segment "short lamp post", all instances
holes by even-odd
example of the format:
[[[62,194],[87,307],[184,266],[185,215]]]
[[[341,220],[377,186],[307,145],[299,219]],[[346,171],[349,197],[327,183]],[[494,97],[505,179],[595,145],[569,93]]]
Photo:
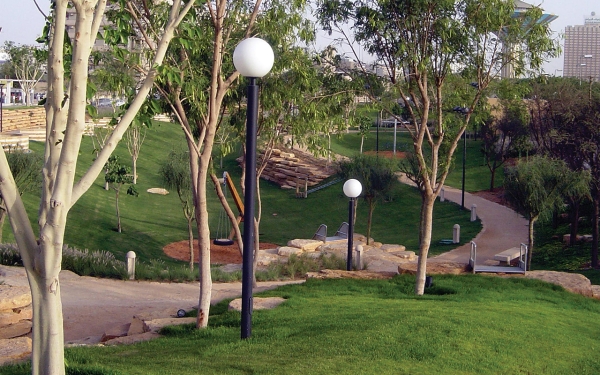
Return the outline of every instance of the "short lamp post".
[[[349,179],[344,183],[343,187],[343,191],[346,196],[350,198],[349,205],[349,227],[347,237],[348,235],[347,270],[349,272],[352,268],[352,261],[354,226],[354,220],[355,201],[357,197],[361,194],[362,190],[362,185],[358,180],[354,179]]]
[[[234,66],[241,75],[249,79],[247,94],[246,154],[245,163],[246,172],[245,181],[243,251],[242,284],[241,339],[251,337],[251,329],[253,304],[252,297],[252,273],[253,263],[254,233],[255,228],[254,224],[256,181],[256,135],[258,111],[258,98],[259,88],[255,80],[264,76],[271,70],[274,62],[274,53],[269,44],[260,38],[248,38],[239,43],[234,50],[233,57]]]

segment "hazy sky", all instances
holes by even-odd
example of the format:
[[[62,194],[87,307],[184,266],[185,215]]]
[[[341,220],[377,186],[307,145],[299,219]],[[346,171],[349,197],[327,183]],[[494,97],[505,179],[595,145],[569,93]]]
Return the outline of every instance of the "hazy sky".
[[[44,18],[37,9],[33,0],[0,0],[0,46],[6,41],[12,41],[22,44],[34,44],[36,39],[41,33],[44,23]],[[530,0],[525,2],[539,3],[546,12],[555,14],[559,16],[551,25],[552,30],[558,33],[564,32],[565,26],[583,24],[583,17],[594,11],[600,15],[600,2],[596,0],[538,0],[534,2]],[[563,73],[555,71],[563,68],[563,60],[562,57],[545,64],[545,73],[561,75]],[[37,0],[43,11],[47,13],[49,6],[49,0]]]

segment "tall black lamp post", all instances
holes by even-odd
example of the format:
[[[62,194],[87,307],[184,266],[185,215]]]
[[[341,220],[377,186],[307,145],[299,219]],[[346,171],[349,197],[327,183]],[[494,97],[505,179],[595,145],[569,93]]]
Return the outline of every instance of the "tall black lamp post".
[[[247,94],[246,154],[245,162],[246,174],[245,179],[243,253],[242,281],[241,338],[245,339],[251,337],[251,328],[253,304],[252,297],[252,279],[254,236],[254,224],[256,181],[256,135],[258,111],[258,87],[255,80],[264,76],[271,70],[274,62],[274,56],[272,48],[264,40],[257,38],[248,38],[239,43],[233,52],[233,63],[241,75],[249,79]]]
[[[348,235],[347,266],[347,271],[351,271],[352,267],[353,234],[354,220],[355,199],[361,194],[362,190],[362,185],[358,180],[354,179],[349,179],[344,183],[343,187],[343,191],[346,196],[350,198],[349,203],[349,222],[348,220],[349,227],[347,237]]]

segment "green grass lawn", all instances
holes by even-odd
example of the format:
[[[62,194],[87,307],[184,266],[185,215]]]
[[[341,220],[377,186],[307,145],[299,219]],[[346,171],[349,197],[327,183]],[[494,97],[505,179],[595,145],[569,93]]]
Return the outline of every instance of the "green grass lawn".
[[[189,326],[165,329],[165,338],[128,346],[68,348],[66,352],[69,374],[185,375],[192,374],[514,374],[597,374],[600,362],[597,351],[600,328],[592,322],[600,320],[600,301],[565,292],[561,287],[519,277],[503,278],[477,275],[435,276],[433,285],[421,298],[413,295],[414,277],[403,275],[390,280],[367,281],[361,280],[309,280],[304,284],[284,287],[265,293],[261,296],[282,296],[288,300],[274,310],[254,311],[252,338],[240,341],[240,313],[226,311],[226,303],[214,307],[208,330],[196,330]],[[26,374],[30,370],[26,366],[1,368],[2,375]]]
[[[490,189],[490,183],[491,173],[485,163],[481,150],[482,143],[479,140],[467,139],[467,151],[465,181],[466,191],[472,192]],[[332,143],[331,148],[334,153],[346,156],[350,156],[358,154],[360,147],[360,135],[356,133],[349,133],[336,137],[332,137]],[[446,185],[458,188],[462,188],[462,170],[463,144],[461,140],[455,152],[450,172],[446,180]],[[393,129],[385,128],[380,128],[379,137],[379,151],[389,151],[393,150]],[[403,131],[397,131],[396,148],[397,151],[412,151],[412,141],[409,134]],[[363,151],[375,151],[377,148],[377,135],[375,130],[372,130],[368,137],[364,140]],[[503,173],[502,167],[497,170],[496,175],[495,187],[502,187]]]
[[[115,254],[118,259],[124,259],[126,253],[131,250],[136,252],[138,259],[146,262],[153,259],[160,259],[170,264],[179,263],[163,255],[162,249],[166,244],[187,238],[187,227],[177,195],[173,193],[165,196],[146,193],[147,188],[162,187],[158,173],[161,164],[172,149],[186,147],[180,125],[168,123],[156,123],[148,132],[138,163],[138,184],[139,198],[121,194],[120,209],[122,217],[123,233],[116,233],[115,192],[104,190],[104,176],[100,175],[91,188],[70,211],[64,242],[76,248],[94,250],[106,250]],[[343,195],[341,182],[311,195],[306,199],[296,199],[294,191],[284,190],[273,184],[261,180],[263,215],[260,230],[260,241],[282,244],[293,238],[311,238],[320,224],[327,224],[332,235],[342,222],[348,220],[347,198]],[[415,189],[401,185],[392,195],[390,201],[378,204],[375,210],[372,236],[379,242],[404,244],[409,250],[417,250],[420,197]],[[446,202],[436,204],[433,232],[433,244],[430,254],[435,254],[449,250],[447,246],[437,244],[441,238],[452,238],[452,226],[460,223],[463,242],[469,241],[481,230],[480,222],[469,222],[469,213],[461,211],[457,205]],[[211,185],[209,189],[209,205],[210,225],[213,236],[217,235],[221,208]],[[77,171],[78,178],[92,162],[94,155],[91,139],[84,136]],[[34,227],[39,199],[36,192],[25,195],[24,200]],[[234,159],[238,155],[231,155],[225,159],[224,169],[229,171],[238,186],[241,171]],[[367,205],[359,201],[356,232],[366,233]],[[125,144],[121,143],[115,152],[123,163],[132,163]],[[13,242],[13,237],[9,225],[4,226],[4,242]],[[43,152],[43,144],[32,142],[30,148],[36,152]],[[221,175],[222,170],[216,170],[217,175]]]

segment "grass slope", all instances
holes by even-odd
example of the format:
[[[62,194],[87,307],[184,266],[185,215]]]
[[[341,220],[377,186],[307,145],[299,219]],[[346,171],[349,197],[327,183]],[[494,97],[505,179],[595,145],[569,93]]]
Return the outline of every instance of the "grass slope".
[[[144,263],[155,258],[172,264],[177,262],[163,255],[162,249],[167,243],[187,239],[187,228],[178,197],[174,192],[165,196],[146,193],[147,188],[162,187],[158,173],[160,167],[170,151],[186,147],[181,129],[178,124],[156,123],[148,132],[138,162],[138,190],[140,194],[137,198],[121,193],[120,209],[122,217],[123,233],[116,233],[115,192],[104,190],[104,175],[99,176],[90,189],[70,211],[64,242],[74,247],[110,251],[123,260],[127,251],[133,250]],[[312,194],[306,199],[297,199],[293,191],[287,191],[265,181],[261,181],[263,212],[260,230],[260,241],[282,244],[293,238],[311,238],[320,224],[328,225],[330,233],[334,233],[341,223],[348,220],[347,198],[343,195],[341,183]],[[418,226],[420,198],[415,189],[403,186],[393,193],[390,201],[378,204],[375,211],[372,236],[379,242],[404,244],[410,250],[416,250],[418,245]],[[436,203],[432,254],[447,251],[448,247],[436,244],[441,238],[452,238],[452,226],[457,223],[461,225],[463,242],[470,240],[478,233],[481,227],[480,222],[469,222],[469,213],[460,211],[457,205],[446,203]],[[83,137],[77,172],[78,178],[92,162],[95,155],[90,137]],[[219,229],[219,218],[222,210],[211,185],[208,200],[211,232],[215,237]],[[35,220],[39,199],[37,191],[23,197],[32,222],[37,231]],[[239,187],[241,171],[232,155],[225,159],[224,169],[229,171]],[[357,233],[366,233],[366,205],[361,201],[358,206]],[[120,156],[122,162],[130,165],[131,161],[126,146],[122,141],[115,153]],[[4,229],[5,242],[14,241],[7,224]],[[43,144],[32,142],[30,148],[37,152],[43,152]],[[226,227],[220,229],[227,234],[230,230]]]
[[[214,308],[209,329],[195,330],[191,326],[168,328],[165,338],[129,346],[77,348],[67,349],[66,356],[70,374],[186,375],[193,374],[420,374],[596,374],[600,364],[600,357],[596,356],[600,327],[592,323],[600,319],[600,302],[566,292],[557,286],[518,277],[508,279],[478,275],[436,276],[433,287],[422,297],[413,296],[414,277],[404,275],[385,281],[343,280],[309,280],[303,285],[286,286],[261,295],[286,297],[287,301],[275,310],[254,312],[252,339],[240,340],[239,313],[227,311],[225,302]],[[27,366],[0,369],[7,375],[27,374]]]

